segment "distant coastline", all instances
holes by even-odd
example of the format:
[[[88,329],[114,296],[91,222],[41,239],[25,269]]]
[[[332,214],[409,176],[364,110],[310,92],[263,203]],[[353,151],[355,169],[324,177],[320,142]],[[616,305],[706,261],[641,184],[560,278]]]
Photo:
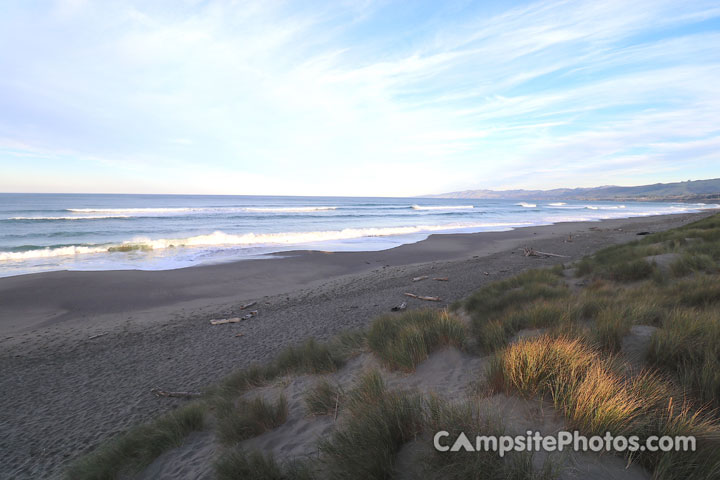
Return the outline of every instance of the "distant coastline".
[[[620,201],[655,202],[679,202],[683,203],[704,202],[715,202],[720,201],[720,178],[712,179],[637,186],[605,186],[586,188],[562,188],[547,190],[527,190],[523,189],[511,190],[466,190],[426,196],[428,198],[462,199],[491,199],[560,201],[564,200],[581,201]]]

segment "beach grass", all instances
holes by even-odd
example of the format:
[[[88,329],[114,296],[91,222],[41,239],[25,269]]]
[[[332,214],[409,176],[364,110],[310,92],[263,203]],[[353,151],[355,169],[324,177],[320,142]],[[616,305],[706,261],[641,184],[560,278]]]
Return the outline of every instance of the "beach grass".
[[[269,402],[259,397],[249,400],[242,399],[221,415],[217,429],[219,439],[225,444],[233,444],[261,434],[281,425],[286,421],[288,412],[287,398],[281,396],[274,402]]]
[[[676,374],[679,381],[703,401],[713,403],[716,407],[720,405],[720,317],[718,310],[701,312],[694,309],[677,309],[672,311],[661,327],[653,334],[648,352],[648,360],[656,366]]]
[[[331,478],[351,480],[378,479],[387,479],[392,477],[395,457],[402,445],[414,438],[422,431],[424,415],[422,396],[412,392],[399,392],[387,390],[379,372],[371,371],[362,376],[348,395],[347,408],[347,417],[340,427],[330,436],[321,440],[319,446],[324,465],[327,469]]]
[[[339,385],[330,382],[325,379],[321,379],[306,393],[304,399],[307,411],[312,415],[326,415],[333,414],[339,410],[341,402],[344,400],[344,393],[342,389]]]
[[[703,475],[720,467],[720,452],[717,448],[717,436],[720,432],[717,420],[689,404],[672,384],[655,373],[647,372],[628,378],[621,375],[610,357],[602,354],[578,339],[544,337],[516,342],[495,356],[488,372],[489,383],[498,391],[517,393],[526,397],[547,397],[568,419],[570,429],[575,428],[587,435],[604,435],[607,431],[615,435],[636,435],[643,440],[652,435],[694,435],[700,439],[716,438],[701,445],[699,452],[686,452],[675,457],[675,467],[668,469],[661,478],[674,478],[678,469]],[[641,453],[635,458],[652,471],[662,458],[662,454]],[[704,464],[703,471],[692,470],[699,464]],[[712,454],[712,462],[705,457]]]
[[[205,406],[198,402],[193,402],[170,412],[149,423],[134,427],[99,447],[93,452],[79,459],[66,471],[66,479],[71,480],[107,480],[116,479],[120,473],[133,474],[149,464],[162,453],[170,449],[181,446],[188,433],[204,429]]]
[[[410,371],[418,364],[427,358],[430,353],[439,347],[449,345],[461,348],[465,340],[465,327],[459,319],[446,311],[424,310],[402,312],[400,315],[385,315],[378,318],[371,324],[368,334],[368,346],[389,368]]]
[[[552,462],[548,461],[538,470],[533,466],[532,455],[525,453],[513,453],[506,457],[500,457],[496,452],[485,450],[469,452],[462,449],[454,452],[450,451],[442,452],[434,450],[422,460],[425,471],[429,478],[483,479],[549,480],[556,477]],[[499,437],[506,434],[502,419],[487,411],[483,412],[475,398],[457,402],[450,402],[433,394],[427,400],[426,431],[430,432],[447,431],[448,435],[445,440],[447,445],[451,445],[462,432],[472,441],[478,435]]]
[[[240,369],[226,376],[215,388],[210,391],[210,395],[222,402],[234,397],[251,388],[263,385],[283,375],[300,374],[319,374],[332,373],[342,366],[348,358],[366,349],[366,333],[361,331],[348,331],[340,334],[328,342],[321,343],[311,338],[298,345],[285,348],[272,361],[265,364],[255,364],[244,369]]]
[[[257,451],[247,452],[241,449],[233,449],[223,452],[214,465],[216,477],[219,480],[311,480],[316,478],[311,468],[305,463],[299,461],[280,464],[270,455],[266,455]]]

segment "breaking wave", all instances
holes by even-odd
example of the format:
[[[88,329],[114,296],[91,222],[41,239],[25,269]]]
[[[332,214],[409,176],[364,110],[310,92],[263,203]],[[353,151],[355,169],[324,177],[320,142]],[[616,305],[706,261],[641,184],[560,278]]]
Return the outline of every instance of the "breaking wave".
[[[127,215],[109,215],[99,216],[95,215],[91,216],[89,215],[87,216],[53,216],[31,217],[24,217],[22,216],[9,218],[8,220],[39,221],[45,221],[68,220],[83,220],[102,219],[131,218]]]
[[[87,208],[65,209],[69,212],[80,213],[101,213],[110,214],[133,213],[173,213],[197,211],[205,211],[205,208],[184,208],[164,207],[162,208]]]
[[[228,234],[218,230],[211,234],[175,239],[158,239],[138,238],[118,244],[51,247],[17,252],[0,252],[0,261],[27,260],[25,259],[103,253],[160,250],[177,247],[201,247],[216,246],[220,247],[247,246],[298,245],[318,242],[343,240],[367,237],[380,237],[462,229],[510,227],[529,225],[529,223],[491,223],[460,224],[430,225],[399,227],[369,228],[349,228],[341,230],[255,234]]]
[[[430,206],[412,205],[412,210],[461,210],[472,209],[475,207],[472,205],[462,205],[434,206]]]
[[[254,212],[278,212],[282,213],[297,212],[305,212],[326,211],[330,211],[335,210],[339,207],[329,206],[315,206],[311,207],[249,207],[243,208],[243,211]]]
[[[531,203],[521,202],[516,204],[517,206],[521,206],[527,208],[533,208],[537,206],[538,205]]]

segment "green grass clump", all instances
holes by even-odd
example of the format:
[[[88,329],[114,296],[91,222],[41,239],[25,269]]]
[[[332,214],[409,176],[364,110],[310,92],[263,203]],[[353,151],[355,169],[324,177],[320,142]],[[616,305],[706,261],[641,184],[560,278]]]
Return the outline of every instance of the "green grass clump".
[[[290,347],[281,352],[275,360],[274,364],[279,371],[285,374],[290,373],[305,373],[309,374],[328,373],[336,371],[338,367],[342,365],[344,359],[336,357],[328,344],[323,344],[319,343],[313,339],[310,339],[301,345],[296,347]]]
[[[305,395],[305,404],[308,412],[313,415],[323,415],[334,414],[337,410],[343,397],[342,388],[338,385],[332,384],[323,378],[313,386]]]
[[[465,339],[465,328],[459,319],[445,311],[422,310],[404,312],[399,315],[385,315],[378,318],[372,323],[368,335],[368,344],[371,350],[390,368],[409,371],[414,369],[416,365],[425,360],[432,351],[441,346],[450,345],[461,347]]]
[[[665,370],[676,374],[681,383],[696,394],[702,401],[713,402],[715,406],[720,406],[720,316],[717,311],[701,312],[690,309],[674,310],[653,335],[647,355],[648,361]]]
[[[159,455],[169,449],[181,446],[185,437],[191,432],[202,430],[204,426],[204,415],[205,407],[199,403],[191,403],[165,414],[153,422],[135,427],[108,442],[92,453],[75,462],[67,471],[66,478],[74,480],[111,480],[116,478],[122,473],[131,474],[139,471],[144,467],[148,465]]]
[[[510,339],[520,330],[528,328],[557,328],[569,322],[569,309],[568,304],[564,299],[548,300],[541,299],[529,304],[513,309],[509,309],[485,321],[476,320],[473,325],[478,345],[487,351],[494,351],[505,346]]]
[[[609,278],[616,281],[623,282],[633,282],[649,278],[656,271],[656,266],[643,259],[638,259],[630,261],[614,264],[609,266],[607,270]]]
[[[356,331],[349,331],[339,335],[327,343],[320,343],[312,338],[299,345],[287,347],[278,354],[273,361],[263,365],[253,365],[247,368],[236,371],[227,376],[212,393],[224,400],[238,395],[248,389],[263,385],[282,375],[295,374],[317,374],[330,373],[335,371],[344,364],[347,358],[365,348],[366,341],[364,332]]]
[[[630,331],[632,324],[631,320],[625,309],[615,307],[603,309],[597,316],[594,324],[590,330],[592,340],[602,349],[611,352],[618,352],[622,345],[622,340]]]
[[[490,315],[499,313],[510,307],[517,307],[541,299],[563,298],[569,295],[569,291],[565,285],[561,274],[551,269],[538,269],[524,272],[508,279],[496,282],[486,286],[469,296],[464,304],[465,310],[474,317],[486,317]]]
[[[682,277],[694,272],[701,272],[710,273],[717,272],[717,266],[712,257],[706,254],[698,253],[685,253],[670,265],[670,272],[676,277]]]
[[[311,480],[315,477],[309,465],[302,463],[294,462],[283,465],[278,464],[272,456],[263,454],[259,452],[246,452],[240,449],[233,449],[223,453],[215,463],[215,472],[218,480],[244,480],[248,479],[259,480]]]
[[[261,434],[281,425],[286,421],[288,412],[287,399],[281,395],[275,403],[270,403],[259,397],[249,400],[242,400],[227,411],[219,412],[218,435],[221,441],[226,444],[233,444]]]
[[[423,464],[427,478],[483,479],[503,480],[507,479],[526,480],[549,480],[556,477],[548,461],[539,472],[535,472],[532,463],[532,456],[524,453],[512,454],[504,458],[499,457],[496,452],[489,450],[474,452],[467,452],[463,450],[456,452],[440,452],[433,449],[432,453],[424,458]],[[430,432],[447,431],[450,435],[444,439],[445,444],[451,445],[460,434],[464,433],[473,444],[477,435],[492,436],[498,437],[505,434],[503,426],[500,419],[480,410],[477,401],[469,400],[459,403],[451,403],[432,395],[427,402],[426,430]]]
[[[689,307],[706,308],[720,303],[720,277],[716,275],[698,275],[678,281],[663,291],[667,296],[667,301],[676,303],[678,306]]]
[[[411,440],[422,431],[424,415],[422,396],[411,392],[396,392],[386,390],[380,374],[375,370],[362,377],[355,388],[350,392],[347,403],[348,416],[339,428],[329,437],[321,440],[319,447],[330,478],[354,480],[377,479],[387,479],[392,477],[395,457],[402,445]]]
[[[570,292],[564,282],[561,268],[529,270],[511,278],[490,284],[471,295],[464,303],[465,310],[471,315],[473,333],[480,347],[489,351],[493,351],[505,345],[521,328],[539,328],[555,325],[563,321],[568,306],[563,301],[570,296]]]

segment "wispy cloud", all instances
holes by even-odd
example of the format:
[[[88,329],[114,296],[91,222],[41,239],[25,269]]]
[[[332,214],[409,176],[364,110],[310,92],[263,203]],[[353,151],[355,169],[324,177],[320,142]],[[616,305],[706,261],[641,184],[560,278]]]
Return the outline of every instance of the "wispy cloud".
[[[205,2],[53,2],[34,4],[11,2],[0,17],[0,147],[0,167],[14,165],[0,180],[0,190],[49,188],[95,190],[100,177],[115,172],[107,187],[116,191],[164,191],[209,193],[407,195],[468,188],[545,187],[672,180],[720,173],[720,83],[720,11],[715,2],[638,1],[577,2],[561,1],[535,2],[503,10],[500,5],[432,2],[409,11],[402,2],[330,2],[309,7],[290,3],[219,1]],[[18,154],[30,159],[24,168],[16,165]],[[34,184],[29,172],[48,176]],[[71,179],[64,163],[75,164]]]

